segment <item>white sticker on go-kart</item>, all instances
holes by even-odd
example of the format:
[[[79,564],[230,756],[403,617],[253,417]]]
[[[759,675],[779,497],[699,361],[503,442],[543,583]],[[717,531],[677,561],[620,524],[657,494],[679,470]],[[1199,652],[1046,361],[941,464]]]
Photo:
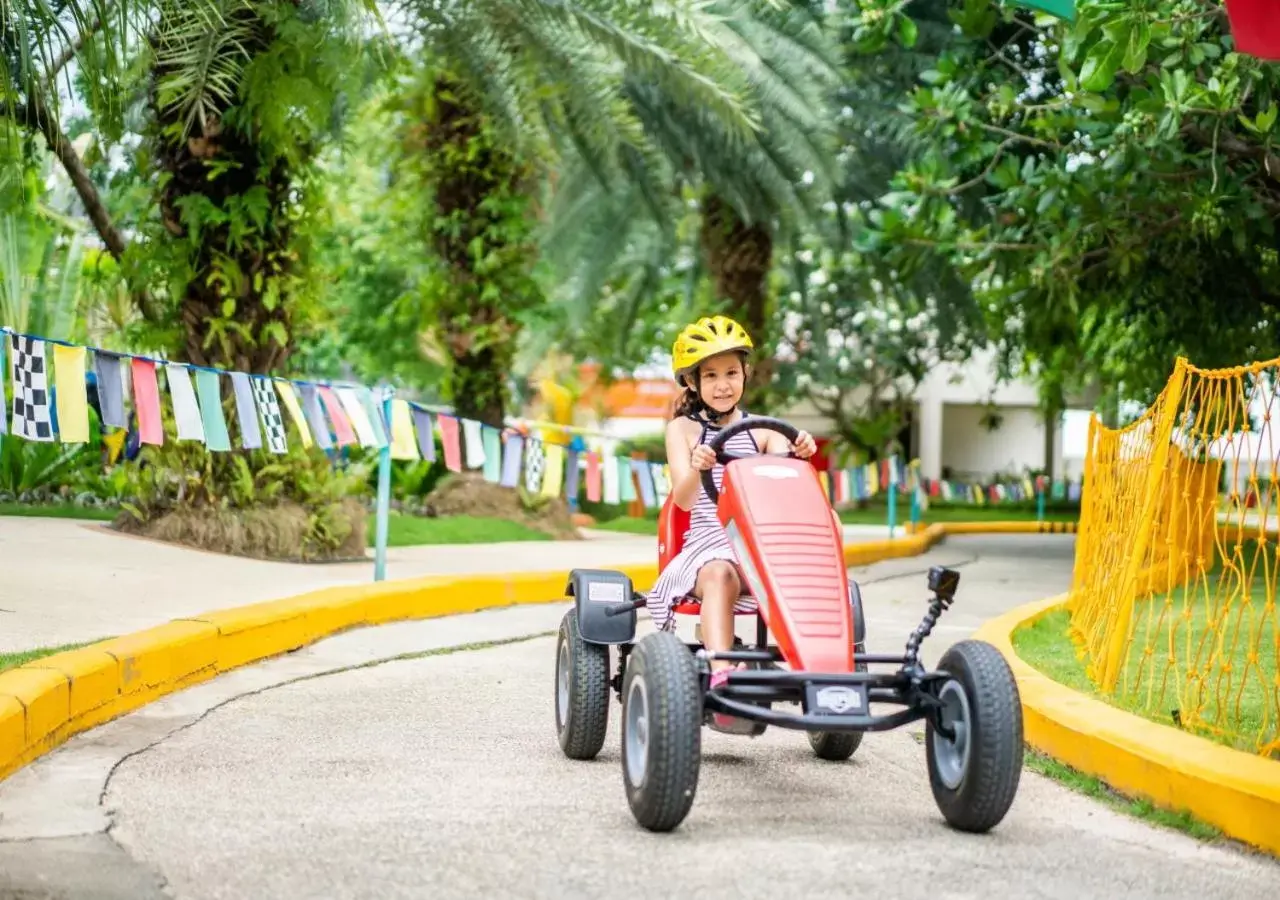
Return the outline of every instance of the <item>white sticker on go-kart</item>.
[[[588,600],[592,602],[622,603],[626,600],[623,585],[609,582],[590,582],[588,586]]]
[[[843,713],[850,710],[863,709],[862,694],[857,689],[841,686],[829,686],[820,689],[816,692],[814,700],[817,706],[835,713]]]
[[[773,479],[798,478],[799,474],[795,469],[780,466],[764,465],[760,465],[755,467],[751,470],[754,474]]]

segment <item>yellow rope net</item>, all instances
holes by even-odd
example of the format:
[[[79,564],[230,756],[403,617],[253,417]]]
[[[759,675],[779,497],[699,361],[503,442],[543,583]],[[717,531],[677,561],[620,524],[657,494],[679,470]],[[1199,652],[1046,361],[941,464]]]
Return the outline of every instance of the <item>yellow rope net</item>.
[[[1090,678],[1116,705],[1241,749],[1280,759],[1280,626],[1276,612],[1276,591],[1280,570],[1280,490],[1276,471],[1280,464],[1280,416],[1280,359],[1232,369],[1201,370],[1181,358],[1159,398],[1140,419],[1116,431],[1091,420],[1070,610],[1072,635]]]

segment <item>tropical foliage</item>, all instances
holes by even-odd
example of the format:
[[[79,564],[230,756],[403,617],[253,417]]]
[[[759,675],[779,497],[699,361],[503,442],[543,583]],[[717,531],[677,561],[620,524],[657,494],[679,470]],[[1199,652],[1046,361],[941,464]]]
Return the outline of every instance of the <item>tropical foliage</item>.
[[[942,260],[960,269],[975,287],[1011,372],[1036,367],[1051,405],[1084,388],[1147,402],[1165,381],[1177,353],[1209,367],[1276,355],[1280,300],[1275,290],[1277,214],[1280,210],[1280,159],[1274,151],[1280,71],[1275,65],[1236,52],[1223,7],[1194,0],[1155,0],[1146,4],[1080,1],[1075,24],[1024,9],[1005,9],[984,0],[966,0],[948,5],[959,32],[939,53],[904,100],[923,147],[896,171],[890,188],[864,218],[863,245],[881,249],[905,272]],[[863,51],[873,58],[914,33],[915,7],[878,0],[859,0],[849,18]]]
[[[1237,53],[1221,8],[1204,0],[1079,0],[1074,22],[1003,0],[679,0],[663,4],[567,0],[18,0],[0,11],[0,319],[18,328],[239,370],[390,381],[415,396],[496,425],[525,398],[527,380],[554,351],[622,372],[661,358],[680,322],[724,310],[748,324],[761,349],[747,407],[768,412],[805,399],[829,417],[846,448],[871,458],[890,450],[908,422],[914,385],[941,364],[993,345],[1004,374],[1035,374],[1051,411],[1080,396],[1148,400],[1180,352],[1210,366],[1280,353],[1275,220],[1280,213],[1278,69]],[[196,492],[209,511],[292,505],[312,556],[360,543],[356,525],[341,525],[343,498],[368,492],[364,469],[329,480],[313,470],[332,461],[235,453],[219,460],[148,449],[149,482],[133,484],[139,528],[169,515]],[[106,477],[95,450],[74,478],[60,459],[26,459],[4,444],[10,491],[31,491],[29,480]],[[429,468],[403,477],[427,485],[440,473]]]

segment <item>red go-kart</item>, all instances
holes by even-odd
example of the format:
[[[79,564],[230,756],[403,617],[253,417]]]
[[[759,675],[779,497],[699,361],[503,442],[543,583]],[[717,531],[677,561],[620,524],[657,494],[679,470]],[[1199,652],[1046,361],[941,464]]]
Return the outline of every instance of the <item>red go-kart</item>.
[[[673,831],[691,811],[699,779],[702,728],[717,711],[751,722],[750,734],[760,734],[770,725],[805,731],[818,758],[840,761],[852,757],[865,732],[884,731],[924,718],[929,785],[946,822],[958,830],[983,833],[998,824],[1010,808],[1020,781],[1023,751],[1021,703],[1013,673],[998,649],[985,642],[966,639],[948,648],[935,672],[924,669],[918,649],[954,598],[960,574],[938,566],[928,572],[928,587],[934,596],[901,655],[867,654],[860,593],[844,564],[842,530],[812,466],[789,455],[736,456],[723,450],[726,441],[746,429],[772,429],[795,441],[798,431],[776,418],[748,417],[723,429],[710,444],[725,467],[722,493],[717,491],[710,471],[702,475],[757,606],[756,644],[714,654],[669,632],[654,632],[635,642],[637,611],[646,604],[625,573],[575,568],[566,588],[575,605],[564,614],[557,643],[556,721],[561,749],[571,759],[592,759],[601,751],[607,731],[611,688],[622,705],[622,772],[628,802],[636,820],[649,831]],[[660,518],[660,566],[678,553],[688,515],[667,501]],[[711,658],[748,663],[714,691],[709,688]],[[677,614],[699,614],[696,601],[676,605]],[[610,678],[610,647],[618,647],[617,674]],[[901,708],[877,713],[873,703]],[[891,671],[871,672],[871,666],[893,666]]]

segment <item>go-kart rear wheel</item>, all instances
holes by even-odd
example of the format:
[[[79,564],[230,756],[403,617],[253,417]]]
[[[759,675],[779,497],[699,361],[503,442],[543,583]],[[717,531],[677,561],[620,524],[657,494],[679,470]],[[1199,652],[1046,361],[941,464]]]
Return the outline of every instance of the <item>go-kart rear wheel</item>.
[[[699,780],[703,700],[693,653],[671,632],[654,632],[640,641],[629,656],[623,683],[622,744],[622,772],[627,799],[636,821],[649,831],[664,832],[673,830],[684,820],[693,804]]]
[[[818,758],[829,761],[841,762],[850,759],[859,747],[863,738],[863,732],[808,732],[808,739],[815,754]],[[859,586],[851,579],[849,584],[855,642],[854,646],[855,664],[854,669],[858,672],[867,672],[869,667],[865,662],[856,662],[857,658],[866,652],[865,645],[866,627]]]
[[[984,833],[998,824],[1008,812],[1019,786],[1023,757],[1023,730],[1020,694],[1010,666],[996,647],[982,641],[966,640],[949,647],[938,667],[951,676],[938,694],[945,705],[940,713],[944,725],[954,733],[951,738],[938,731],[931,716],[926,723],[926,746],[930,783],[935,800],[946,821],[959,831]]]
[[[587,643],[579,632],[576,610],[570,608],[562,619],[557,642],[556,687],[556,723],[560,746],[567,757],[580,760],[594,759],[603,747],[607,732],[609,708],[609,646]]]

